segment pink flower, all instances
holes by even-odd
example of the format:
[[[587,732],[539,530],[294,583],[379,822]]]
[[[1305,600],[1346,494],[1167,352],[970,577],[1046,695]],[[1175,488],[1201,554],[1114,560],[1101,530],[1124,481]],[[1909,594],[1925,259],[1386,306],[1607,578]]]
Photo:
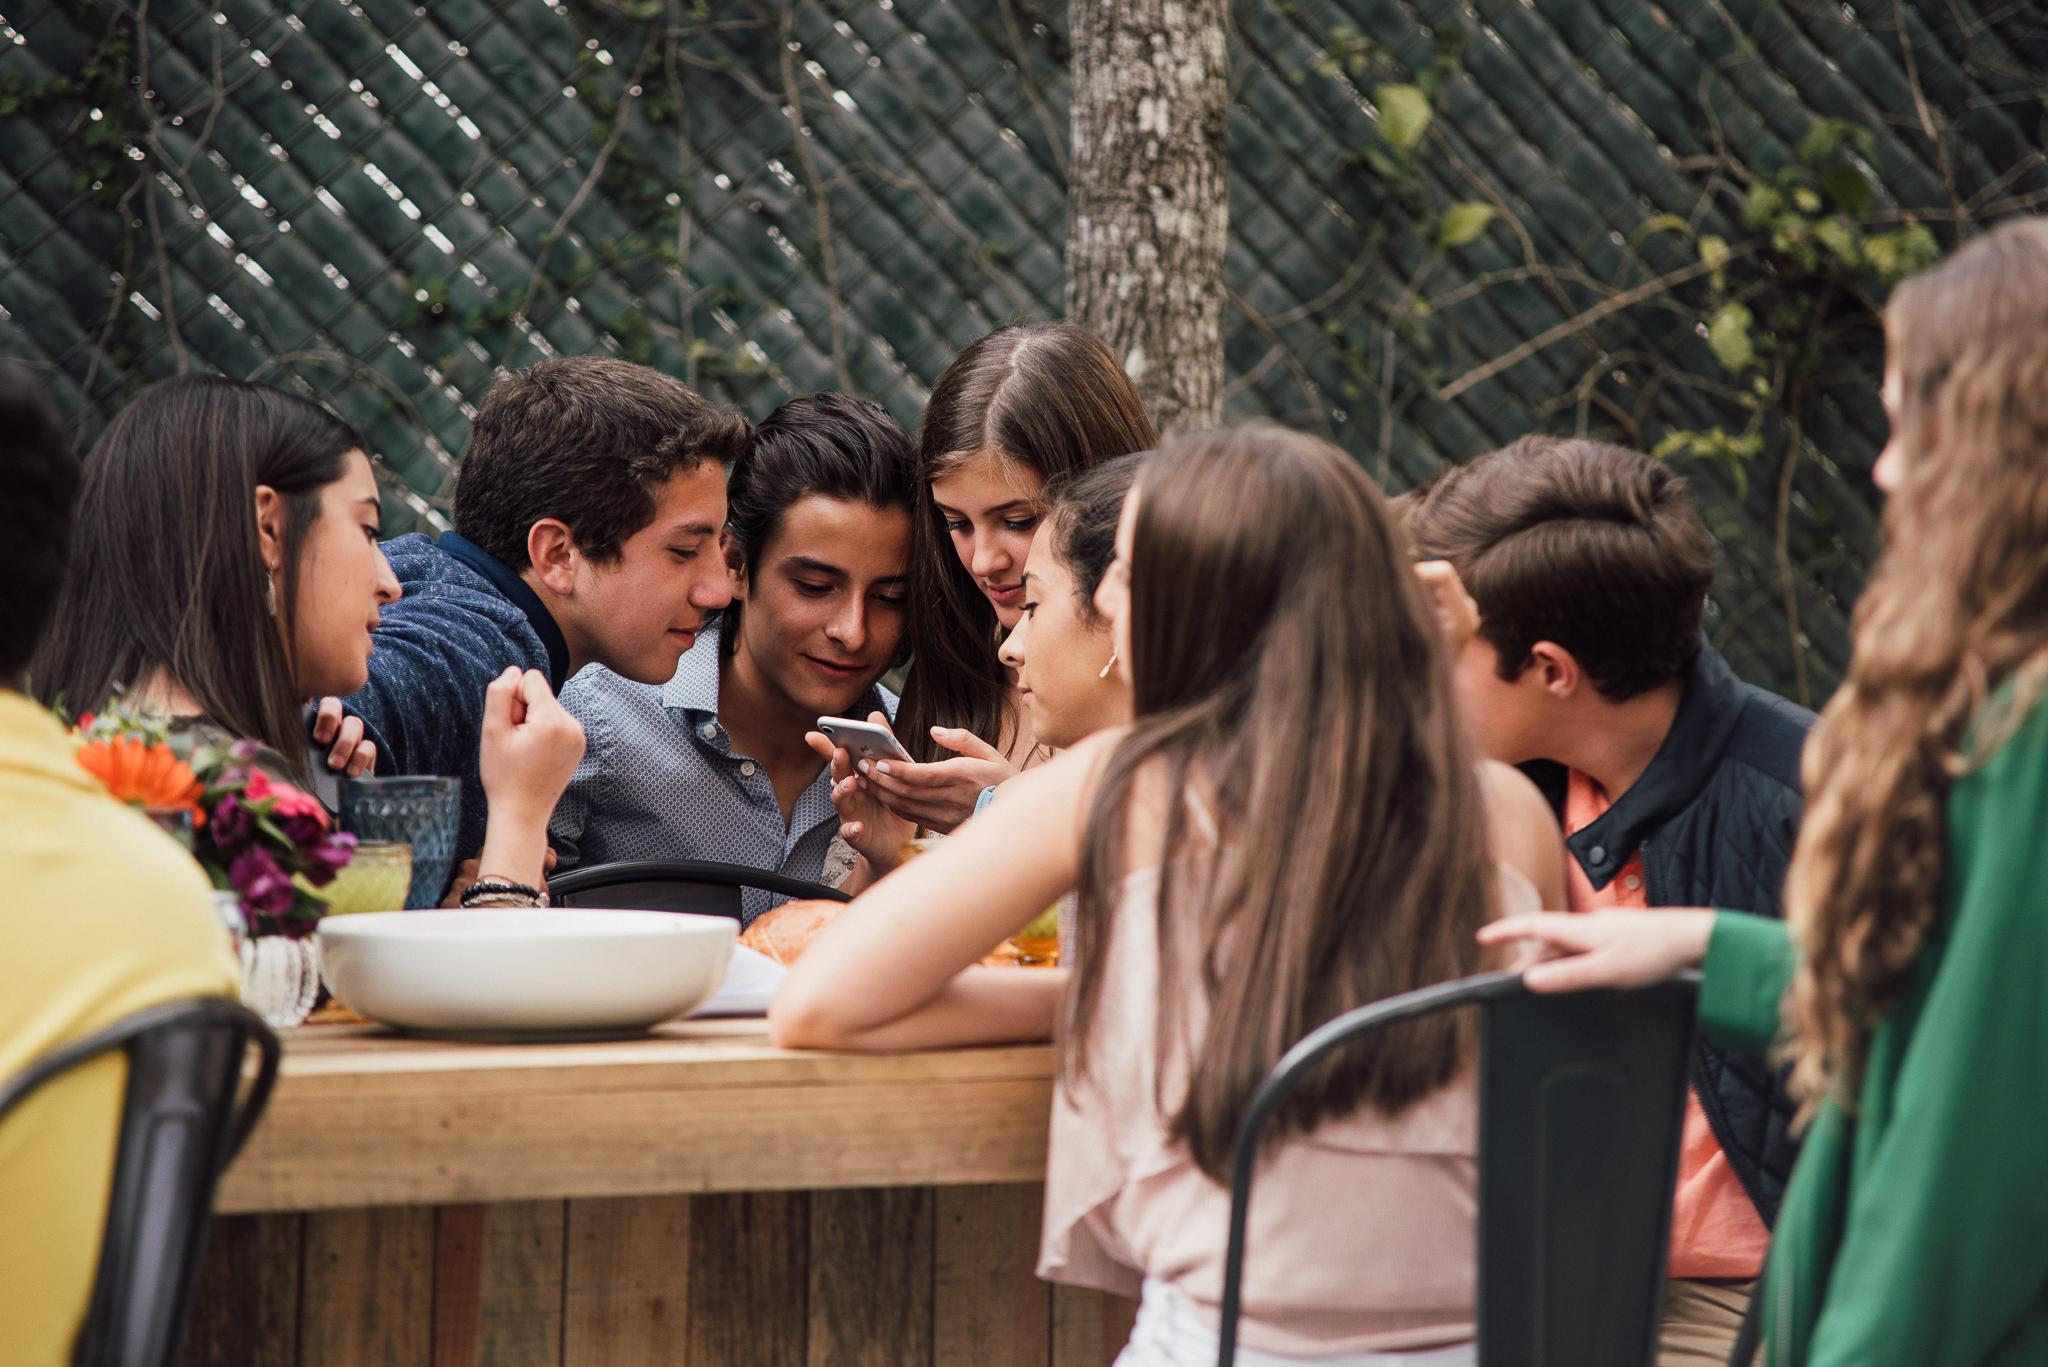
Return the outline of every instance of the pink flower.
[[[315,819],[323,829],[326,823],[326,812],[318,800],[288,784],[272,780],[261,769],[251,769],[242,799],[251,803],[268,799],[274,804],[270,810],[272,816],[280,818],[306,817]]]

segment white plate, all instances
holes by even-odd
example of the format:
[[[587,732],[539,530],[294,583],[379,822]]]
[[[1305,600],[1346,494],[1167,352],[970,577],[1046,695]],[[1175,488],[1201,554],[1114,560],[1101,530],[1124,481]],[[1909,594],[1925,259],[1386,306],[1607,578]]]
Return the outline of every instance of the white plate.
[[[629,1035],[692,1010],[713,996],[724,976],[740,926],[728,917],[630,910],[540,909],[447,909],[359,914],[325,919],[318,930],[324,979],[336,998],[364,1016],[415,1033],[495,1039],[565,1039]]]

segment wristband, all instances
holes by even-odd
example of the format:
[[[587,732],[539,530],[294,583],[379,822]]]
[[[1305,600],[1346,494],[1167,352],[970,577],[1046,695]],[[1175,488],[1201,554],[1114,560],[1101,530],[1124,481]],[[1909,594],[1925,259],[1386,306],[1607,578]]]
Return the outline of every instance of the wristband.
[[[547,905],[547,895],[535,887],[495,876],[486,876],[478,879],[462,892],[460,904],[463,908],[492,907],[543,907]]]

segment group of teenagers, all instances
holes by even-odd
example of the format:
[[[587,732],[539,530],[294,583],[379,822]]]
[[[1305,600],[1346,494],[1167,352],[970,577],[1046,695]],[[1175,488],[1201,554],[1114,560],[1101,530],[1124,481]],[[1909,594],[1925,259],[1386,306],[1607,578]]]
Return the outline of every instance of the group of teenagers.
[[[1123,1367],[1214,1361],[1233,1136],[1251,1093],[1292,1043],[1348,1008],[1492,967],[1519,967],[1535,991],[1638,986],[1701,968],[1700,1015],[1673,1205],[1660,1367],[1726,1362],[1745,1322],[1768,1365],[2047,1362],[2048,883],[2030,867],[2048,832],[2048,220],[1992,230],[1895,292],[1886,314],[1883,549],[1855,612],[1853,661],[1822,718],[1738,679],[1701,633],[1716,549],[1682,478],[1642,454],[1592,440],[1526,437],[1391,500],[1330,443],[1262,424],[1158,437],[1109,348],[1071,323],[1005,327],[965,349],[935,387],[914,442],[877,406],[830,392],[793,400],[754,426],[657,371],[608,358],[554,359],[499,379],[476,417],[446,533],[379,543],[380,491],[358,435],[315,403],[254,383],[188,376],[141,393],[105,431],[80,473],[23,372],[0,373],[0,482],[13,526],[0,559],[0,842],[13,882],[0,987],[0,1074],[153,998],[234,986],[200,873],[138,816],[95,795],[42,704],[153,710],[187,735],[254,738],[281,775],[314,786],[330,772],[461,776],[458,905],[533,905],[556,869],[636,858],[712,858],[832,883],[858,895],[794,964],[768,1016],[779,1045],[887,1051],[1052,1038],[1059,1050],[1039,1273],[1137,1301]],[[1476,1025],[1450,1016],[1387,1029],[1328,1064],[1276,1118],[1251,1208],[1239,1360],[1255,1367],[1448,1367],[1475,1362]],[[107,1158],[115,1073],[0,1124],[0,1209],[68,1234],[0,1252],[0,1338],[42,1333],[54,1364],[88,1287]],[[981,967],[990,947],[1072,892],[1067,958],[1056,971]],[[888,725],[911,759],[858,758],[819,732],[821,715]],[[947,836],[907,865],[901,847],[921,832]],[[780,899],[749,891],[749,921]]]

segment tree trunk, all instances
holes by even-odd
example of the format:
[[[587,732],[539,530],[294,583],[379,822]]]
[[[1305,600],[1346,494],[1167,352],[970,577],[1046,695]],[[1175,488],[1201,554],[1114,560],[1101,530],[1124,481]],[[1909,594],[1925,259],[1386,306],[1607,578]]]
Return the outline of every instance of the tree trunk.
[[[1224,0],[1071,0],[1072,74],[1067,316],[1092,328],[1115,349],[1162,434],[1214,426],[1222,422],[1224,263],[1228,226],[1228,9]]]

